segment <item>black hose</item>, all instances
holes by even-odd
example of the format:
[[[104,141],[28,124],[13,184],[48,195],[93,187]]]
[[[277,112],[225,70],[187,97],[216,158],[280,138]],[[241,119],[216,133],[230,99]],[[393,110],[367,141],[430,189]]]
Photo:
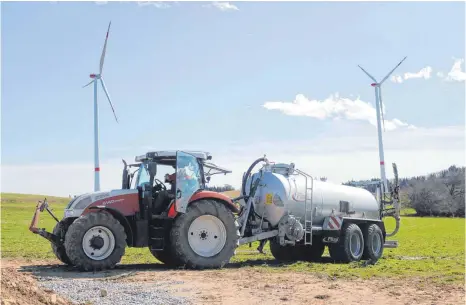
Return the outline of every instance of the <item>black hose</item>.
[[[254,167],[260,162],[265,162],[266,160],[266,158],[264,157],[262,157],[253,162],[243,177],[242,186],[242,195],[243,197],[247,197],[246,192],[246,183],[247,179],[251,172]]]

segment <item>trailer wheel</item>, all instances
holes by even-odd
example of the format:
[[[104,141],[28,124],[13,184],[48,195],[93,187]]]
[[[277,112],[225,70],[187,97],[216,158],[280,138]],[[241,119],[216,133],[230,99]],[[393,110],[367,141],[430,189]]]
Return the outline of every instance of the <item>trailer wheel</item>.
[[[379,226],[375,224],[370,224],[367,228],[364,233],[364,238],[365,244],[362,259],[367,259],[376,262],[381,257],[383,253],[384,241],[383,234]]]
[[[340,239],[337,244],[329,244],[329,252],[332,259],[338,262],[342,262],[347,263],[355,261],[359,261],[362,257],[364,249],[364,238],[361,230],[358,225],[350,223],[343,226]]]
[[[297,260],[296,255],[297,250],[295,246],[288,245],[282,246],[280,245],[279,241],[275,238],[271,239],[270,240],[270,250],[274,258],[279,261],[284,262],[290,262],[295,261]]]
[[[238,244],[238,239],[240,235],[237,224],[231,212],[222,203],[212,200],[200,200],[190,204],[185,213],[180,215],[174,222],[170,232],[171,250],[177,261],[189,268],[198,269],[217,268],[221,268],[228,263],[233,255]]]
[[[320,261],[325,250],[325,243],[323,243],[321,239],[315,238],[314,238],[312,242],[312,245],[305,245],[301,244],[294,247],[295,255],[297,258],[299,260],[311,262],[315,262]]]
[[[111,269],[120,261],[125,252],[126,242],[126,234],[123,226],[110,214],[106,212],[91,212],[75,220],[70,226],[66,234],[65,241],[65,247],[67,255],[74,266],[83,271],[97,271]]]
[[[66,250],[63,242],[59,245],[54,244],[56,243],[51,243],[52,250],[56,257],[63,263],[67,265],[71,265],[71,262],[66,253]],[[62,220],[55,225],[55,226],[52,233],[57,236],[61,239],[64,240],[68,225]]]

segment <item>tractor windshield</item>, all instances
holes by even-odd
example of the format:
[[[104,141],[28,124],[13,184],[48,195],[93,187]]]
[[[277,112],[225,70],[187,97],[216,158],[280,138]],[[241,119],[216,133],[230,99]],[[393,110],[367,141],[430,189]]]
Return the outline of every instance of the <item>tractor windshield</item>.
[[[203,182],[201,170],[200,165],[196,157],[186,153],[179,151],[177,152],[176,167],[176,183],[177,199],[180,201],[177,205],[177,211],[183,211],[186,207],[189,200],[194,193],[203,187]]]

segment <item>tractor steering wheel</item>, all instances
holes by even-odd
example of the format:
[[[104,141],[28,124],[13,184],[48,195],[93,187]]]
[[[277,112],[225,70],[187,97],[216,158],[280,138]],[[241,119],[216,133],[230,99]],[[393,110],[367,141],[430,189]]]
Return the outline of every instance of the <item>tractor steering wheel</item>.
[[[166,185],[159,180],[160,179],[155,178],[154,180],[155,184],[154,189],[156,191],[164,190],[165,192],[167,189]]]

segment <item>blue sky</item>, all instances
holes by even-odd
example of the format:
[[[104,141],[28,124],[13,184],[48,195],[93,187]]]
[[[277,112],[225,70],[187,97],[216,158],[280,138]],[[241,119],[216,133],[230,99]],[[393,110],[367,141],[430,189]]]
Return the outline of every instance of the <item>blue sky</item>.
[[[67,194],[92,190],[93,183],[93,87],[82,88],[89,80],[89,74],[97,71],[108,22],[112,21],[103,75],[120,123],[116,123],[103,91],[99,88],[100,152],[103,188],[119,188],[121,157],[130,160],[149,149],[195,149],[212,151],[215,162],[232,169],[234,174],[212,182],[239,185],[241,176],[251,162],[265,153],[278,162],[296,161],[297,166],[317,175],[324,175],[336,181],[379,175],[376,129],[370,122],[375,99],[370,79],[356,66],[361,65],[379,80],[405,56],[409,56],[394,74],[417,73],[429,66],[432,71],[428,77],[409,78],[400,83],[389,80],[383,85],[383,99],[386,109],[385,118],[388,124],[395,119],[417,128],[396,127],[384,133],[386,163],[398,161],[400,174],[412,175],[435,171],[451,164],[464,165],[464,141],[465,93],[464,64],[448,79],[456,60],[465,58],[465,4],[458,2],[443,3],[419,2],[349,3],[313,2],[229,2],[235,9],[221,10],[225,3],[216,6],[210,2],[166,2],[167,8],[133,2],[109,2],[105,4],[90,2],[1,3],[2,50],[2,191]],[[304,105],[290,105],[300,94]],[[275,102],[275,109],[266,108],[267,102]],[[353,103],[358,97],[365,105]],[[290,106],[294,115],[284,110]],[[336,113],[336,105],[344,111]],[[337,93],[340,98],[328,98]],[[73,183],[65,183],[71,176]]]

